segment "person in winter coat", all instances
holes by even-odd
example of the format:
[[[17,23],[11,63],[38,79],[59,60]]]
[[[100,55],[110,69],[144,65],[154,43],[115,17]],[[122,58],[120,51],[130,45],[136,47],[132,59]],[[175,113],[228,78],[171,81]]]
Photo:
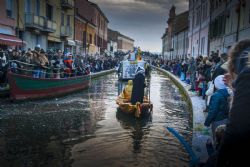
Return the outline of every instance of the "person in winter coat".
[[[209,126],[212,124],[212,131],[214,137],[215,131],[215,130],[219,125],[226,124],[226,123],[228,119],[229,105],[228,100],[229,94],[227,88],[226,84],[225,86],[223,79],[224,77],[225,76],[221,75],[217,77],[216,78],[214,82],[214,83],[216,91],[215,92],[212,96],[210,100],[208,111],[208,115],[205,121],[204,125],[208,127]]]
[[[145,72],[143,68],[142,67],[138,67],[136,71],[136,73],[135,77],[133,81],[133,86],[131,99],[131,103],[134,105],[138,102],[143,103],[144,94],[145,82]]]
[[[222,143],[219,150],[218,154],[217,167],[228,167],[245,166],[249,166],[250,135],[250,87],[249,89],[250,83],[250,39],[246,39],[235,44],[231,49],[229,53],[229,57],[228,68],[232,81],[233,81],[234,95],[230,112],[229,118],[229,122],[227,125]]]

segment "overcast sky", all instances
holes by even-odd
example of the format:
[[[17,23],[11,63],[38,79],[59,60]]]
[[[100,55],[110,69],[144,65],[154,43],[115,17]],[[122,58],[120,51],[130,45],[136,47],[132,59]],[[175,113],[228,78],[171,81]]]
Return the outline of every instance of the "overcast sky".
[[[89,0],[96,3],[97,3],[103,11],[108,18],[110,22],[108,27],[132,38],[135,40],[135,45],[140,47],[144,50],[148,50],[154,52],[160,52],[162,47],[161,38],[164,32],[167,25],[166,21],[167,21],[168,14],[169,10],[174,3],[178,14],[188,9],[188,0]]]

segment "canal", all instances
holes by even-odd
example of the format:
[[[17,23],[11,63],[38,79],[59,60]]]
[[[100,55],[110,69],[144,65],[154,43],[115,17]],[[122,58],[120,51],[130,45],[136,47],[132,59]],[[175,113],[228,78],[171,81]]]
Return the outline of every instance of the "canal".
[[[151,90],[151,99],[154,105],[153,111],[152,115],[142,119],[135,119],[117,111],[115,101],[124,84],[117,81],[117,74],[111,74],[92,81],[91,85],[89,90],[82,91],[65,97],[37,101],[17,103],[11,103],[7,100],[1,100],[0,105],[0,166],[7,167],[75,167],[132,166],[146,167],[151,166],[189,166],[189,157],[183,147],[177,139],[167,132],[164,126],[169,126],[175,128],[187,141],[191,141],[192,135],[192,129],[191,114],[188,110],[187,104],[180,94],[178,88],[167,78],[160,72],[152,71],[150,86]]]

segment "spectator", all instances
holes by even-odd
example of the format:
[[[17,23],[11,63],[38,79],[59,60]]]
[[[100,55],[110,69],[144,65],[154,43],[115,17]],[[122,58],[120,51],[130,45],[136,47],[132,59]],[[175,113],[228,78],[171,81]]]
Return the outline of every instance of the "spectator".
[[[232,47],[229,53],[229,62],[228,67],[231,78],[233,81],[234,95],[230,112],[229,118],[229,122],[226,128],[225,134],[220,147],[218,155],[218,159],[217,166],[221,167],[246,166],[249,162],[249,156],[248,152],[250,149],[250,122],[249,120],[250,116],[249,107],[250,109],[250,104],[249,100],[250,96],[250,91],[249,87],[250,83],[250,69],[249,65],[250,61],[249,55],[250,49],[250,40],[248,39],[239,42]],[[227,77],[226,81],[229,85],[230,83]]]
[[[223,77],[225,76],[221,75],[217,77],[216,78],[214,82],[214,83],[216,91],[215,92],[212,96],[210,101],[208,110],[208,115],[205,121],[204,125],[208,127],[209,126],[212,124],[212,131],[214,137],[215,131],[215,130],[219,125],[226,124],[226,123],[228,119],[229,104],[228,101],[229,94],[227,90],[227,86],[224,84]]]

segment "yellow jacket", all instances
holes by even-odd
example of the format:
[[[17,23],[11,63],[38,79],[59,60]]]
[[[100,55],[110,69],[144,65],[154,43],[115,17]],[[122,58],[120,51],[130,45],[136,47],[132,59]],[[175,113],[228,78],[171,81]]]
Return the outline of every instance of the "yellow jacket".
[[[125,99],[129,101],[131,101],[131,98],[133,86],[133,81],[131,80],[129,80],[128,83],[121,94],[120,97]]]

